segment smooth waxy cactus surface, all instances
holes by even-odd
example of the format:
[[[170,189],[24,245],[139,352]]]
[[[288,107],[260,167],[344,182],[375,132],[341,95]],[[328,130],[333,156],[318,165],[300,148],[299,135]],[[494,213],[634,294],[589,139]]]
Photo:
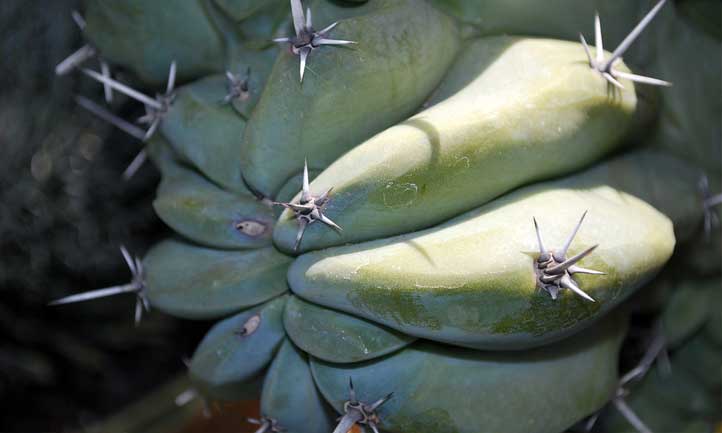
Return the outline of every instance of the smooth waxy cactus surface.
[[[145,81],[157,85],[165,82],[168,66],[174,60],[184,65],[180,75],[181,79],[195,78],[204,74],[221,71],[223,67],[223,52],[222,39],[216,28],[208,21],[204,5],[198,1],[178,1],[148,2],[144,0],[134,0],[119,2],[111,0],[87,0],[86,5],[86,35],[107,57],[112,59],[115,63],[129,67]]]
[[[156,245],[146,256],[143,263],[148,267],[146,282],[148,289],[148,295],[154,306],[171,314],[188,318],[217,318],[266,301],[287,291],[285,272],[292,259],[269,247],[244,251],[218,250],[202,247],[176,240],[166,240]]]
[[[332,428],[330,410],[316,387],[306,355],[289,341],[285,341],[280,348],[264,379],[261,406],[261,413],[275,420],[282,426],[293,426],[293,432],[304,433],[330,432]]]
[[[190,360],[190,376],[197,393],[218,400],[260,397],[260,413],[250,421],[259,432],[345,433],[355,425],[375,433],[562,431],[573,427],[606,431],[706,428],[719,417],[719,377],[708,377],[719,365],[722,336],[719,302],[719,211],[719,103],[713,98],[718,57],[707,59],[720,41],[661,2],[552,0],[541,9],[527,0],[434,0],[302,1],[213,0],[166,5],[88,0],[87,46],[59,65],[59,75],[76,68],[103,84],[104,94],[119,92],[142,104],[146,130],[136,128],[96,104],[81,99],[83,105],[147,145],[144,151],[162,172],[154,207],[160,218],[181,237],[160,242],[140,261],[123,252],[134,277],[131,283],[59,300],[59,304],[129,292],[137,297],[136,317],[151,307],[187,319],[217,319]],[[643,311],[626,350],[619,354],[629,311]],[[666,265],[670,268],[649,287],[638,291]],[[100,73],[89,68],[93,55],[102,60]],[[126,68],[135,78],[109,71],[109,66]],[[617,366],[637,365],[618,378]],[[130,88],[137,81],[161,90]]]
[[[275,215],[270,206],[260,202],[250,194],[239,194],[226,191],[189,169],[177,167],[172,174],[165,174],[158,190],[153,205],[156,212],[162,220],[180,234],[198,243],[219,248],[255,248],[270,245],[273,225],[275,221]]]
[[[395,351],[413,342],[415,338],[365,320],[304,301],[296,297],[290,297],[284,312],[284,326],[291,340],[299,347],[316,358],[331,362],[342,363],[357,362],[379,357]]]
[[[342,405],[348,398],[348,378],[352,376],[360,400],[374,400],[393,390],[394,396],[379,410],[385,432],[476,433],[482,424],[486,431],[521,432],[556,432],[578,419],[600,408],[614,388],[616,380],[616,358],[625,326],[623,320],[616,323],[608,320],[588,335],[576,337],[535,351],[526,352],[522,360],[514,353],[486,352],[452,349],[428,343],[418,343],[391,356],[361,364],[333,364],[312,360],[313,373],[320,390],[337,411],[343,414]],[[522,421],[517,420],[521,412],[525,414]]]
[[[235,399],[240,397],[236,393],[241,385],[252,382],[272,360],[284,337],[282,315],[286,297],[282,296],[219,322],[213,327],[200,343],[191,360],[189,370],[191,380],[202,390],[212,396],[225,399]]]
[[[459,44],[458,36],[452,20],[436,11],[424,2],[372,0],[357,8],[341,8],[329,2],[311,3],[314,20],[324,26],[341,19],[331,35],[335,38],[355,40],[356,44],[349,47],[328,47],[316,50],[309,58],[309,69],[303,82],[299,82],[298,71],[299,57],[285,50],[280,53],[260,100],[249,121],[243,141],[241,168],[247,181],[266,196],[274,196],[288,178],[300,172],[306,157],[313,168],[323,168],[361,141],[410,115],[437,86],[454,57]]]
[[[631,124],[636,102],[632,84],[618,94],[609,90],[605,81],[584,64],[585,55],[579,44],[559,41],[498,37],[477,39],[466,46],[450,72],[444,90],[449,98],[366,141],[336,161],[311,183],[311,190],[320,192],[334,187],[334,197],[327,207],[327,215],[345,230],[339,234],[311,226],[300,246],[301,251],[392,235],[426,227],[484,203],[517,186],[579,168],[619,146],[626,127]],[[293,251],[295,239],[294,221],[285,212],[274,232],[275,243],[285,251]]]

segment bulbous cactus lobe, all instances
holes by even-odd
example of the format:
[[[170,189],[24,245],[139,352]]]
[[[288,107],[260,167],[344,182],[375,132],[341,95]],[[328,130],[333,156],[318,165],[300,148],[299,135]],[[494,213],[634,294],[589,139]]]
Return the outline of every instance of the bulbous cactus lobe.
[[[529,182],[568,172],[591,162],[620,145],[624,133],[631,124],[636,102],[632,82],[617,96],[610,95],[606,81],[586,65],[584,51],[579,44],[559,41],[500,37],[479,39],[469,43],[449,73],[453,85],[442,86],[447,94],[434,96],[442,102],[378,134],[341,157],[312,182],[311,188],[317,190],[334,189],[334,201],[327,206],[327,215],[345,229],[340,236],[315,227],[310,228],[299,249],[305,251],[413,231],[438,223],[488,201],[510,189]],[[284,251],[293,251],[295,225],[288,212],[280,218],[274,233],[274,242]]]
[[[156,245],[146,256],[144,261],[147,271],[148,296],[152,305],[165,312],[178,316],[193,319],[219,318],[269,300],[285,292],[287,288],[284,273],[290,263],[291,259],[270,247],[244,251],[216,250],[174,240],[166,240]]]
[[[313,374],[320,391],[339,413],[344,413],[343,407],[348,398],[348,378],[352,377],[359,390],[359,400],[373,401],[392,390],[395,395],[378,410],[382,430],[397,433],[417,432],[427,433],[529,432],[558,432],[603,406],[617,384],[617,355],[626,326],[625,319],[615,316],[615,320],[607,319],[583,336],[574,337],[547,347],[523,353],[483,352],[452,349],[445,346],[419,342],[391,356],[360,364],[333,364],[315,360],[311,362]]]
[[[282,313],[286,298],[281,296],[257,307],[250,309],[219,322],[208,332],[196,350],[190,364],[190,376],[196,387],[211,397],[222,399],[237,399],[243,397],[235,394],[246,391],[242,385],[252,382],[273,359],[283,340]],[[246,333],[248,320],[259,320],[253,333]]]
[[[352,47],[319,49],[309,58],[308,71],[301,85],[298,74],[299,57],[286,50],[279,55],[260,100],[250,119],[244,138],[242,164],[244,175],[251,186],[267,197],[273,197],[288,178],[301,171],[304,158],[308,158],[312,169],[325,167],[346,151],[375,133],[406,117],[419,107],[440,81],[457,51],[459,40],[453,21],[424,2],[409,1],[372,0],[358,7],[339,7],[328,1],[310,3],[314,21],[324,26],[340,20],[333,32],[333,38],[357,41]]]
[[[284,327],[290,339],[301,349],[316,358],[335,363],[347,363],[364,361],[386,355],[402,348],[412,343],[415,338],[360,318],[310,303],[296,297],[291,297],[287,303],[284,312]]]
[[[558,181],[525,188],[434,228],[411,234],[350,246],[332,248],[299,256],[289,270],[289,282],[294,293],[308,300],[372,320],[411,335],[468,347],[491,349],[519,349],[547,343],[577,332],[611,309],[653,276],[671,256],[675,241],[670,220],[639,199],[607,186],[605,175],[615,170],[593,170]],[[539,291],[536,271],[538,252],[537,239],[531,224],[532,215],[538,215],[549,244],[563,245],[579,215],[588,209],[589,213],[584,230],[578,232],[569,251],[574,255],[596,244],[601,245],[578,265],[603,271],[605,275],[577,276],[579,287],[598,302],[592,303],[570,294],[555,301]],[[553,219],[547,212],[554,208]]]
[[[184,81],[206,74],[222,71],[224,54],[221,36],[208,18],[201,1],[149,2],[142,0],[109,1],[105,0],[87,0],[86,5],[86,17],[87,25],[85,33],[97,48],[109,59],[132,70],[146,83],[156,85],[165,82],[168,65],[174,60],[183,65],[179,78]]]

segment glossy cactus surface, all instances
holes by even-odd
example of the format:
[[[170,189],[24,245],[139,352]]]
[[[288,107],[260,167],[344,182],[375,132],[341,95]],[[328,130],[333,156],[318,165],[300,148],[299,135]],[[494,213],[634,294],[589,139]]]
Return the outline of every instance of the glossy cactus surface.
[[[258,432],[345,433],[354,426],[377,432],[556,432],[582,428],[650,431],[648,425],[705,428],[721,418],[718,402],[720,337],[719,302],[719,168],[719,104],[705,94],[719,88],[712,53],[720,40],[699,27],[673,5],[635,1],[551,1],[545,9],[525,0],[480,2],[468,0],[271,1],[214,0],[157,4],[87,0],[87,40],[120,75],[65,61],[61,71],[77,67],[106,87],[142,104],[147,130],[137,131],[96,105],[85,105],[143,141],[162,178],[152,207],[175,234],[135,260],[123,250],[134,277],[130,284],[59,300],[63,303],[128,292],[137,295],[137,315],[151,308],[186,319],[217,319],[189,361],[190,380],[206,399],[234,400],[256,396],[261,410],[252,421]],[[693,65],[696,82],[680,72]],[[674,397],[674,389],[682,389],[690,398]],[[629,316],[633,332],[625,341]]]

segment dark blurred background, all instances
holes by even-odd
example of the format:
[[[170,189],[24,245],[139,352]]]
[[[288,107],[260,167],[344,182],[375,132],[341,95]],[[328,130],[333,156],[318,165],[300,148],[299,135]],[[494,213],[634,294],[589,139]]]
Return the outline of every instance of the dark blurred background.
[[[77,0],[1,0],[0,11],[0,149],[0,381],[0,432],[77,431],[120,409],[183,370],[182,357],[190,354],[206,324],[178,321],[157,313],[148,314],[137,329],[133,323],[134,297],[126,296],[60,307],[47,307],[48,301],[77,292],[128,282],[130,275],[118,250],[122,243],[141,257],[152,243],[168,233],[150,206],[159,175],[149,163],[129,181],[122,181],[121,173],[141,148],[141,144],[92,116],[74,103],[73,94],[82,94],[101,101],[101,88],[77,74],[61,77],[54,76],[54,65],[83,44],[81,36],[70,15],[79,5]],[[130,119],[133,115],[120,103],[114,108]]]

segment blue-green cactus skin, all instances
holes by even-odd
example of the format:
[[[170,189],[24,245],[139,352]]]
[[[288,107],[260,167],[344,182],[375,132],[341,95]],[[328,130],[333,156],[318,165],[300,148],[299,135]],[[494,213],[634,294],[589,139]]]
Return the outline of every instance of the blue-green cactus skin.
[[[282,296],[257,307],[252,308],[217,323],[206,335],[197,348],[191,360],[189,372],[191,380],[200,391],[214,398],[229,400],[240,398],[233,394],[244,384],[253,382],[272,361],[284,338],[282,315],[286,297]]]
[[[401,349],[413,342],[415,338],[363,319],[307,302],[297,297],[291,297],[287,303],[284,313],[284,326],[288,335],[295,344],[313,357],[331,362],[342,363],[350,363],[363,361],[379,357]]]
[[[307,433],[330,432],[333,428],[332,423],[331,410],[315,386],[308,361],[307,356],[286,339],[282,344],[269,369],[265,376],[261,401],[261,412],[264,416],[274,419],[287,433]]]
[[[204,319],[219,318],[267,301],[285,292],[287,287],[284,275],[291,261],[289,257],[281,254],[271,247],[245,251],[219,250],[207,248],[175,240],[166,240],[156,245],[145,257],[143,263],[146,273],[147,295],[152,305],[162,311],[177,316],[192,319]]]
[[[179,80],[185,81],[223,70],[224,53],[221,35],[208,18],[203,2],[196,0],[173,0],[157,1],[135,0],[85,0],[87,26],[84,33],[106,58],[131,70],[145,83],[158,86],[165,85],[169,65],[175,60],[179,65]]]
[[[351,40],[358,43],[348,47],[327,47],[315,50],[308,60],[308,68],[303,83],[299,82],[299,58],[287,50],[281,52],[274,66],[260,100],[251,116],[244,136],[242,166],[245,178],[256,189],[270,198],[275,195],[287,179],[301,171],[305,157],[311,168],[323,168],[347,151],[372,135],[412,114],[439,83],[457,51],[460,42],[453,21],[424,2],[408,0],[372,0],[359,7],[340,7],[328,1],[314,2],[310,7],[316,24],[322,27],[341,20],[332,33],[333,38]],[[352,106],[353,110],[341,109]]]

